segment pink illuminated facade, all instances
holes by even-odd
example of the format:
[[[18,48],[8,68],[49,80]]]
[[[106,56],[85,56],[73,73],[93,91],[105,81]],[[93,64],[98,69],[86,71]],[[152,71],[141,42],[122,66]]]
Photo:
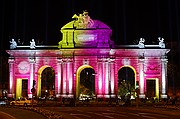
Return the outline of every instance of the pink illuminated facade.
[[[9,60],[9,96],[17,98],[23,96],[22,81],[25,80],[28,82],[27,87],[27,93],[28,97],[32,97],[32,93],[31,91],[33,84],[33,80],[37,81],[36,82],[36,96],[41,98],[41,74],[45,68],[50,67],[55,71],[55,93],[56,97],[79,97],[80,74],[83,69],[87,68],[91,68],[94,70],[95,84],[95,94],[98,98],[102,98],[116,97],[118,94],[118,73],[122,68],[127,67],[134,71],[134,83],[138,82],[140,91],[139,98],[145,98],[148,89],[146,85],[148,80],[155,80],[155,92],[154,97],[161,98],[167,98],[167,65],[168,59],[165,57],[170,50],[160,46],[160,45],[151,46],[149,45],[144,45],[144,47],[139,47],[138,45],[120,46],[115,46],[113,41],[110,39],[112,31],[108,26],[100,21],[96,20],[92,20],[91,24],[87,23],[80,24],[80,18],[77,16],[76,20],[71,21],[61,28],[61,31],[63,35],[62,39],[57,46],[39,46],[37,45],[35,49],[31,49],[26,46],[18,46],[14,49],[7,50],[7,53],[10,55]],[[26,49],[21,49],[24,47]]]

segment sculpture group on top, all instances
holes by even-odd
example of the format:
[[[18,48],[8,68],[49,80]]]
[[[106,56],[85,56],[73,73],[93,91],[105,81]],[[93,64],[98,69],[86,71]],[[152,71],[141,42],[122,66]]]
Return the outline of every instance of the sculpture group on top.
[[[31,42],[30,40],[30,49],[35,49],[36,45],[34,40],[33,38]]]
[[[164,38],[160,37],[158,37],[159,43],[158,47],[159,46],[161,48],[165,48]],[[145,44],[143,43],[145,43],[145,39],[144,38],[140,38],[138,46],[140,48],[145,48]]]
[[[84,10],[82,14],[79,14],[79,16],[75,14],[74,14],[72,18],[75,19],[74,26],[74,27],[79,28],[91,28],[92,27],[94,23],[92,19],[90,17],[87,10]]]
[[[138,46],[140,48],[144,48],[145,46],[144,45],[145,39],[144,38],[140,38]]]
[[[15,49],[17,46],[17,44],[15,40],[13,38],[11,42],[10,40],[10,49]]]
[[[18,47],[17,43],[13,38],[10,42],[10,49],[14,49]],[[31,42],[30,40],[30,49],[35,49],[36,45],[35,40],[33,38]],[[19,42],[19,39],[18,40]]]
[[[164,48],[165,48],[164,38],[158,37],[159,43],[159,47]]]

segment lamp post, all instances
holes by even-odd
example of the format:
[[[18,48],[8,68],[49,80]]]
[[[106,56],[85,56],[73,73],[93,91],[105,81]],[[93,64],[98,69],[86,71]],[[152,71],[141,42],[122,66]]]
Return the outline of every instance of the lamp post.
[[[33,85],[31,90],[32,94],[32,106],[33,108],[34,99],[34,95],[36,91],[35,87],[36,83],[35,79],[34,81],[33,79]]]
[[[110,103],[110,105],[112,100],[111,99],[111,80],[109,80],[109,91]]]
[[[45,93],[45,98],[47,98],[47,97],[48,93],[47,95],[48,91],[46,88]]]

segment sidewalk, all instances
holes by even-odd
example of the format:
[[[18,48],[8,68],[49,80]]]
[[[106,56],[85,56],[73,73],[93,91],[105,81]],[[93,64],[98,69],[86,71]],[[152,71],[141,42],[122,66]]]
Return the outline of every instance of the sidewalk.
[[[47,117],[43,116],[43,115],[33,111],[23,109],[17,108],[12,108],[4,107],[0,107],[0,111],[4,112],[12,116],[12,117],[16,117],[13,119],[47,119]]]
[[[175,106],[140,106],[138,107],[127,107],[128,109],[133,110],[140,110],[146,112],[159,113],[163,114],[161,113],[165,114],[174,115],[180,116],[180,111],[179,107]]]
[[[7,113],[6,113],[2,111],[0,111],[0,119],[16,119],[16,118]]]

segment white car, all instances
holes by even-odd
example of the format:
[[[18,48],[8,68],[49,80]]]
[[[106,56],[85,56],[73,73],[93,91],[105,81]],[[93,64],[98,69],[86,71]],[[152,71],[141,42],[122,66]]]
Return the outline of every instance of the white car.
[[[32,100],[30,99],[24,98],[23,98],[13,101],[10,102],[10,105],[14,105],[12,106],[17,105],[25,106],[32,105]],[[35,100],[33,100],[33,105],[36,105],[37,103],[37,101]]]
[[[6,105],[7,103],[8,102],[4,99],[0,99],[0,105]]]

